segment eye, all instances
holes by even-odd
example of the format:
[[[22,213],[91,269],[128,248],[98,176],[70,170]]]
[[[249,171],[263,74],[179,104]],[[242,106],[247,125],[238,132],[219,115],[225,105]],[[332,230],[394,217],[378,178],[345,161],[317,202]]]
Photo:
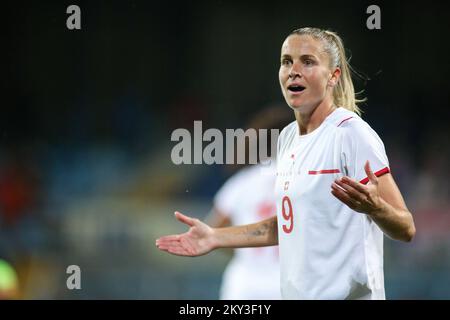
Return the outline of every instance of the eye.
[[[312,66],[314,63],[314,61],[310,59],[306,59],[304,62],[305,65],[308,66]]]
[[[287,58],[283,58],[281,61],[281,65],[286,66],[291,64],[291,60]]]

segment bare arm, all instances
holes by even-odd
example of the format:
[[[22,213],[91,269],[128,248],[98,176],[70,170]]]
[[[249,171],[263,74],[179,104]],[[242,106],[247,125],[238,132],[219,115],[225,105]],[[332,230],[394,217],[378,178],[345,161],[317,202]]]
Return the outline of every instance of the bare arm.
[[[217,240],[217,248],[222,248],[226,247],[231,248],[254,247],[278,245],[278,240],[277,217],[274,216],[253,224],[223,228],[217,228],[213,229]]]
[[[216,206],[214,206],[211,211],[205,219],[205,223],[209,225],[210,227],[215,228],[220,228],[227,227],[232,225],[232,222],[230,218],[230,214],[228,214]],[[224,248],[222,251],[230,256],[234,256],[234,249],[232,248]]]
[[[394,239],[408,242],[412,240],[416,232],[412,215],[407,208],[400,191],[397,186],[391,174],[386,174],[380,177],[376,177],[371,170],[368,160],[364,168],[369,179],[369,183],[365,185],[355,180],[348,177],[344,177],[336,181],[332,186],[332,194],[352,209],[359,212],[369,215],[385,234]]]
[[[176,211],[175,215],[178,220],[190,226],[190,228],[186,233],[175,235],[165,236],[156,240],[156,245],[160,250],[168,252],[172,254],[186,256],[197,256],[206,254],[211,251],[218,248],[235,248],[248,247],[269,246],[278,244],[277,220],[275,216],[257,223],[240,226],[236,226],[223,228],[211,228],[206,224],[197,219],[188,217]]]

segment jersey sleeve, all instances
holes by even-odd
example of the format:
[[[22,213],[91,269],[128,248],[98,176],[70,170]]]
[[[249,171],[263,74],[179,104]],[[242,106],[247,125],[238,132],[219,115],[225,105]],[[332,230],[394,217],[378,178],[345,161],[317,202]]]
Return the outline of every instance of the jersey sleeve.
[[[390,172],[388,157],[387,157],[384,145],[377,133],[366,123],[362,121],[355,120],[353,121],[349,121],[342,129],[344,130],[343,137],[343,147],[341,160],[342,166],[345,170],[345,174],[364,184],[367,184],[369,180],[366,174],[364,167],[367,160],[369,161],[373,173],[378,177]]]

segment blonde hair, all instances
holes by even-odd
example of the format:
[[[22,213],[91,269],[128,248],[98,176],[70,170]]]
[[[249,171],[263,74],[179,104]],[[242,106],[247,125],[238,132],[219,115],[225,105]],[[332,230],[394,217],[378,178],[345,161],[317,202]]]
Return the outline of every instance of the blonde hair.
[[[342,40],[337,33],[330,31],[317,28],[306,27],[297,29],[290,33],[289,36],[294,35],[307,35],[312,37],[315,39],[322,41],[325,51],[329,55],[330,61],[330,67],[333,68],[339,67],[341,69],[341,73],[339,81],[333,89],[333,102],[338,106],[340,106],[361,115],[361,110],[357,104],[366,101],[366,99],[358,99],[357,100],[351,75],[352,71],[356,75],[360,76],[351,66],[346,57],[344,46]]]

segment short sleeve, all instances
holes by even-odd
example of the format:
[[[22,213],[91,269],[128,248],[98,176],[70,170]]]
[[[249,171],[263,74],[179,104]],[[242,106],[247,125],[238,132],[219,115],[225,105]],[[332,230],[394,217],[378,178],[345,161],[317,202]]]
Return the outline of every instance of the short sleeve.
[[[366,123],[364,121],[355,119],[356,120],[348,121],[342,128],[343,132],[343,136],[341,164],[344,169],[345,167],[346,174],[364,184],[368,183],[368,179],[364,167],[367,159],[370,163],[371,168],[374,173],[378,177],[390,172],[388,159],[383,142],[375,131]]]

